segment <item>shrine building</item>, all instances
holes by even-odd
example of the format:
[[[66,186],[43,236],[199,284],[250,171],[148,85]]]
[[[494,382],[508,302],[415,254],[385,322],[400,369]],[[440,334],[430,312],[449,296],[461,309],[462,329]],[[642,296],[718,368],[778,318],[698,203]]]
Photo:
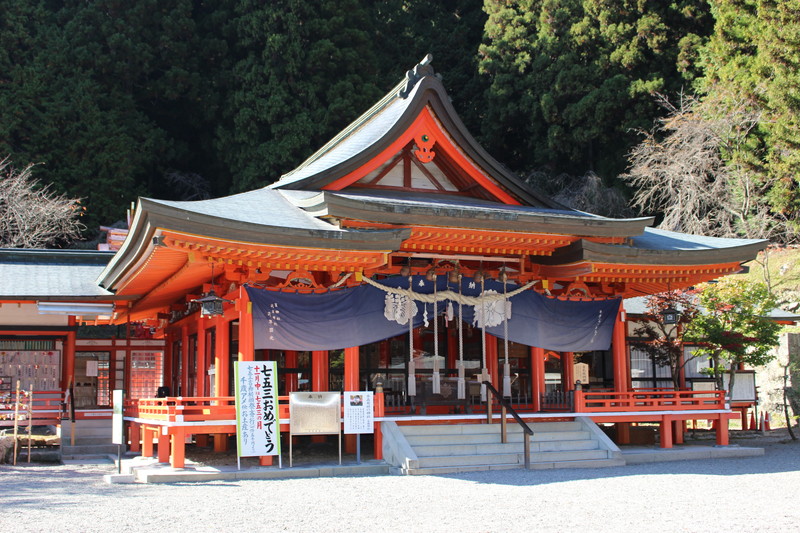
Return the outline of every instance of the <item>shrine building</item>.
[[[139,323],[164,342],[160,398],[139,396],[125,383],[132,448],[159,457],[181,468],[187,438],[225,450],[232,432],[233,365],[238,361],[277,361],[281,398],[294,391],[375,391],[374,455],[412,474],[414,461],[401,453],[417,428],[438,424],[477,426],[503,401],[536,431],[548,432],[555,423],[577,424],[601,441],[628,442],[630,423],[658,422],[663,448],[681,441],[686,420],[714,420],[718,444],[728,444],[727,423],[733,416],[722,392],[633,387],[622,299],[685,288],[737,272],[768,244],[764,241],[704,237],[653,229],[653,217],[612,219],[570,209],[534,190],[485,151],[463,125],[428,57],[415,67],[387,95],[297,167],[264,188],[200,202],[139,198],[126,240],[96,280],[113,298],[112,324]],[[283,406],[286,432],[292,415]],[[177,405],[187,416],[175,417]]]

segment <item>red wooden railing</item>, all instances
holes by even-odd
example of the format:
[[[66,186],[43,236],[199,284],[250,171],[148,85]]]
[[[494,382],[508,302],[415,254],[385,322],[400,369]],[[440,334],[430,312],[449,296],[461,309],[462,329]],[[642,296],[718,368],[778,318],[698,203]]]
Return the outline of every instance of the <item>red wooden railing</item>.
[[[638,390],[625,392],[603,391],[586,391],[576,390],[574,397],[575,412],[624,412],[647,411],[671,411],[721,409],[725,409],[725,402],[724,391],[663,390]]]
[[[140,399],[126,401],[125,408],[125,416],[142,419],[172,422],[235,420],[236,412],[234,397],[227,396],[225,397],[175,397]],[[279,413],[281,420],[289,417],[289,396],[279,396]]]

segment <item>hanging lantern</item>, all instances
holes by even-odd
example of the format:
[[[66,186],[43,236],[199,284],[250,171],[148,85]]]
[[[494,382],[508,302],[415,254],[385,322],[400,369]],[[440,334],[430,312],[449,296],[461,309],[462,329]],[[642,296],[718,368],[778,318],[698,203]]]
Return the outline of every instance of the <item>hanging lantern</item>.
[[[224,313],[223,306],[224,303],[235,303],[232,301],[219,297],[212,288],[207,294],[207,295],[201,298],[193,300],[192,301],[200,304],[201,308],[201,316],[210,316],[221,315]]]
[[[208,293],[204,297],[192,300],[192,302],[200,304],[201,308],[201,317],[220,315],[224,314],[223,303],[234,303],[233,301],[222,298],[217,295],[214,289],[214,264],[211,262],[211,287]]]
[[[662,322],[666,325],[673,325],[678,323],[680,312],[671,305],[670,305],[658,313],[662,316]]]

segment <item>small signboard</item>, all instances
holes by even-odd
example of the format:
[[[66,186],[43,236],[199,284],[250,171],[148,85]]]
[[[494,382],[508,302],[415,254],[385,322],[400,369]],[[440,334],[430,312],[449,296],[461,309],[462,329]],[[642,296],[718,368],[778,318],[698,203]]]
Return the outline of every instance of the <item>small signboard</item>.
[[[279,417],[277,364],[273,361],[265,362],[238,361],[235,368],[235,393],[236,405],[238,457],[281,455],[280,439],[280,421]]]
[[[589,371],[589,365],[586,363],[575,363],[574,366],[574,371],[573,371],[575,382],[580,381],[584,385],[588,385],[590,380]]]
[[[373,391],[349,391],[344,393],[344,434],[370,434],[374,432]]]
[[[112,404],[113,408],[112,417],[112,443],[120,445],[126,444],[124,440],[123,407],[123,391],[119,389],[115,389],[112,393]]]
[[[319,435],[334,434],[339,436],[339,464],[341,464],[341,396],[339,392],[290,392],[290,437],[297,435]],[[290,468],[293,464],[292,453],[293,438],[290,438]]]

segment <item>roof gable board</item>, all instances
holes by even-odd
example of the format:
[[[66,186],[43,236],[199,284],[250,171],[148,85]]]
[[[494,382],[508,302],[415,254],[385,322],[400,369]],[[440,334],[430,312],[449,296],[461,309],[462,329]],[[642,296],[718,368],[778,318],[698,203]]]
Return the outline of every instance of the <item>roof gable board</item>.
[[[468,187],[450,182],[457,189],[475,197],[491,198],[501,203],[563,209],[557,202],[531,189],[486,152],[469,133],[452,106],[442,83],[425,61],[409,73],[409,81],[402,82],[374,106],[294,170],[286,174],[268,188],[311,190],[342,190],[364,180],[392,161],[411,142],[420,150],[424,150],[422,136],[426,135],[432,138],[431,147],[434,153],[442,152],[458,174],[468,178]],[[429,177],[420,182],[434,184],[430,191],[441,191]],[[437,154],[426,166],[436,161]],[[405,181],[404,188],[413,190]],[[442,168],[437,161],[436,169]]]

